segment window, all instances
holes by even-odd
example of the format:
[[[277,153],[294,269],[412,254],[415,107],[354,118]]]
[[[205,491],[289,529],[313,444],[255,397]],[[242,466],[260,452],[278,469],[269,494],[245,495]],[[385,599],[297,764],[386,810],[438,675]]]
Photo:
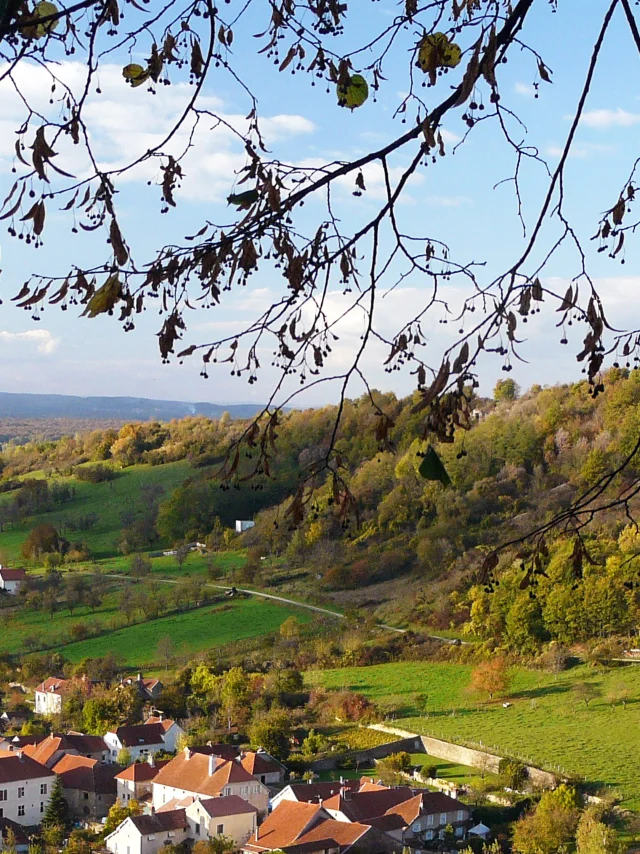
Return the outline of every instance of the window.
[[[447,823],[447,814],[446,812],[440,814],[440,822],[441,826],[442,824],[446,825]]]
[[[83,795],[84,800],[88,800],[89,798],[89,794],[88,792],[84,792]]]
[[[434,816],[433,814],[429,814],[427,817],[427,825],[429,826],[433,826],[434,824]]]
[[[463,821],[465,817],[464,810],[458,810],[457,816],[457,820],[459,821]]]
[[[220,824],[221,825],[217,825],[216,834],[218,835],[222,835],[224,832],[224,825]]]
[[[7,801],[8,799],[8,794],[6,789],[2,790],[0,790],[0,801]]]
[[[426,834],[426,839],[430,841],[433,840],[434,836],[434,832],[432,830],[428,830]]]
[[[249,788],[246,786],[245,786],[241,788],[241,795],[246,796],[249,792]]]
[[[455,830],[455,835],[458,837],[462,837],[464,832],[464,829],[461,827],[457,827]]]
[[[415,821],[412,826],[412,830],[414,833],[418,833],[420,830],[420,823],[419,821]]]
[[[44,802],[41,802],[40,805],[40,813],[44,813],[45,807]]]
[[[23,787],[18,787],[18,798],[23,798],[25,794],[25,788]]]
[[[40,789],[40,793],[43,794],[47,794],[47,788],[48,784],[44,783],[45,784],[41,784]]]
[[[2,808],[0,808],[0,818],[3,818],[4,816],[4,812]]]
[[[175,835],[175,833],[171,831],[172,832],[168,832],[168,836],[169,838],[173,838]]]
[[[19,806],[18,804],[18,816],[22,818],[25,814],[25,808],[24,804],[20,804]]]
[[[230,787],[226,787],[223,792],[224,796],[228,796],[232,794],[231,789]]]
[[[155,839],[155,835],[151,835],[147,837],[148,839],[148,841],[154,841]]]

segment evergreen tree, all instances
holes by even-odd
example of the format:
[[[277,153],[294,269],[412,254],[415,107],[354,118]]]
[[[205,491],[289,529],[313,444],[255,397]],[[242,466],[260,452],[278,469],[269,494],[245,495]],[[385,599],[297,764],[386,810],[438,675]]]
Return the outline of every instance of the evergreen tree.
[[[56,777],[52,790],[50,799],[46,809],[42,823],[44,828],[56,826],[68,830],[71,826],[71,822],[68,804],[64,796],[64,791],[60,777]]]

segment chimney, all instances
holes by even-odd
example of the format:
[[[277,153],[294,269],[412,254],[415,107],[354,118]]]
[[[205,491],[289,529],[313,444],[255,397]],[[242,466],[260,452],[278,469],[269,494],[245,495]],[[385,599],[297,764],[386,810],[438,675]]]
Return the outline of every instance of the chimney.
[[[149,754],[147,758],[147,762],[150,767],[155,767],[155,761],[154,754],[150,753]]]
[[[255,834],[255,838],[257,842],[259,838],[259,826],[256,822]]]
[[[344,780],[343,776],[340,776],[340,782],[341,786],[343,786],[345,781]]]
[[[212,747],[213,745],[211,740],[210,740],[205,744],[209,747]]]
[[[188,761],[191,757],[191,751],[189,747],[187,745],[184,749],[184,755],[186,760]]]
[[[21,748],[17,750],[17,755],[20,762],[24,762],[23,754],[23,750]]]
[[[209,776],[213,775],[216,769],[217,765],[217,757],[213,755],[209,755],[208,760],[208,772]]]
[[[163,711],[159,711],[161,712],[158,712],[158,715],[160,722],[164,721],[164,719],[165,715]]]
[[[156,811],[155,808],[156,807],[151,806],[151,815],[154,816]]]
[[[137,680],[138,682],[142,682],[143,678],[143,676],[141,672],[138,672],[137,676]]]

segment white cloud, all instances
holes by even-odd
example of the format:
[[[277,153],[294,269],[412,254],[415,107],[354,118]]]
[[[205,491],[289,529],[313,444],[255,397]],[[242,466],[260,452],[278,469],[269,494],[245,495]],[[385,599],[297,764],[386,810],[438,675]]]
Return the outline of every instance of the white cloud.
[[[515,82],[514,91],[518,94],[528,97],[534,97],[536,91],[534,87],[530,85],[519,82]]]
[[[575,158],[584,159],[595,153],[609,153],[614,151],[614,147],[606,145],[589,143],[580,143],[572,146],[568,157]],[[550,145],[545,149],[547,156],[555,158],[561,158],[563,151],[563,147],[554,145]]]
[[[57,349],[60,339],[54,337],[47,329],[33,329],[22,332],[18,332],[0,331],[0,343],[10,345],[14,345],[22,343],[35,343],[37,352],[44,355],[50,355]]]
[[[133,89],[123,81],[120,64],[101,65],[99,84],[102,94],[92,93],[85,106],[84,115],[91,133],[91,143],[100,166],[105,169],[121,168],[163,142],[170,128],[182,113],[193,93],[192,87],[185,83],[159,87],[156,95],[149,94],[144,87]],[[189,148],[182,164],[185,175],[179,194],[181,198],[211,201],[223,200],[233,186],[235,175],[247,162],[241,136],[248,130],[249,121],[244,114],[235,112],[216,96],[204,95],[198,101],[198,109],[212,112],[203,116],[194,131],[194,121],[190,119],[163,149],[177,157]],[[13,73],[16,84],[29,104],[41,114],[59,119],[59,104],[49,105],[51,79],[44,68],[26,62],[20,64]],[[15,130],[25,118],[25,107],[8,80],[0,85],[3,114],[0,124],[0,169],[9,170],[14,154]],[[260,129],[267,148],[295,136],[310,135],[316,130],[313,122],[301,115],[281,113],[260,118]],[[81,146],[74,146],[68,137],[60,137],[55,146],[59,154],[55,164],[81,178],[89,173],[89,164]],[[85,66],[77,62],[62,62],[54,69],[60,80],[77,94],[84,84]],[[151,159],[120,177],[118,181],[139,182],[160,178],[158,159]],[[63,91],[59,83],[58,95]]]
[[[616,110],[608,109],[600,109],[588,111],[584,113],[580,122],[589,127],[597,129],[607,129],[613,127],[628,127],[636,125],[640,123],[640,114],[628,112],[618,107]]]

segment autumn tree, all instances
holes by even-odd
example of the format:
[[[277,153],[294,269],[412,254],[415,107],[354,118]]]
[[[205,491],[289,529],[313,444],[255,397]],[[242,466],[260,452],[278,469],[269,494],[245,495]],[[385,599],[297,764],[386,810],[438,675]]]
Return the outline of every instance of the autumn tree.
[[[491,700],[496,696],[501,696],[508,692],[510,681],[507,662],[505,658],[501,656],[496,656],[489,660],[482,662],[475,667],[471,673],[470,688],[474,693],[487,694]]]
[[[566,174],[596,72],[611,75],[603,48],[624,27],[631,51],[640,51],[640,39],[632,0],[610,0],[594,12],[598,30],[591,35],[557,12],[557,0],[403,1],[393,17],[378,24],[353,4],[335,2],[215,4],[210,0],[169,1],[161,8],[125,0],[36,3],[6,0],[0,8],[0,63],[16,111],[13,177],[0,211],[16,246],[37,248],[45,271],[27,277],[13,301],[38,319],[44,305],[79,311],[87,321],[104,315],[131,332],[147,306],[159,313],[157,336],[162,361],[196,358],[204,378],[219,367],[253,386],[268,363],[277,373],[263,413],[236,436],[224,460],[225,486],[240,478],[269,479],[283,406],[311,386],[336,380],[341,400],[356,381],[370,391],[364,357],[382,352],[385,372],[407,371],[416,379],[415,434],[445,443],[472,425],[473,392],[487,356],[508,374],[520,354],[529,319],[541,313],[560,343],[570,345],[594,397],[603,390],[602,368],[608,360],[634,361],[640,342],[632,320],[622,332],[610,325],[592,270],[597,256],[620,262],[635,231],[636,164],[580,201],[586,220],[576,225]],[[495,160],[505,164],[501,187],[512,187],[522,240],[507,253],[502,228],[477,257],[469,253],[462,227],[449,246],[439,218],[411,214],[411,186],[436,170],[461,170],[450,154],[477,136],[492,129]],[[149,180],[164,216],[181,204],[184,181],[203,182],[191,149],[220,132],[234,162],[218,188],[228,207],[204,212],[192,231],[142,257],[120,191],[127,180]],[[308,160],[272,148],[273,119],[265,115],[256,86],[278,91],[282,103],[304,91],[315,119],[323,102],[331,111],[331,129],[364,140],[361,116],[376,110],[384,141],[333,160]],[[549,86],[570,73],[551,70],[546,54],[569,39],[580,40],[580,87],[567,112],[572,119],[556,129],[563,139],[556,158],[544,160],[545,139],[524,127],[513,99],[524,73],[542,106]],[[99,129],[100,105],[117,92],[129,117],[153,100],[175,97],[182,105],[158,132],[128,146],[125,155],[103,162]],[[344,460],[336,447],[337,423],[325,448],[309,462],[291,501],[291,520],[298,524],[312,505],[309,491],[326,477],[331,481],[333,501],[343,518],[357,511]],[[191,311],[207,310],[247,292],[273,274],[273,302],[242,325],[208,336]],[[537,537],[562,522],[579,529],[606,505],[605,494],[640,449],[638,435],[626,456],[608,466],[584,497],[534,530]],[[127,424],[97,456],[130,465],[158,446],[138,425]],[[100,236],[66,264],[66,252],[46,257],[52,211],[75,233]],[[390,328],[382,297],[413,278],[424,284]],[[165,516],[165,530],[206,536],[210,527],[199,513],[184,523]],[[395,412],[376,404],[378,413],[375,437],[381,448],[389,447]],[[334,343],[357,317],[363,336],[335,361]],[[233,89],[243,121],[235,121],[209,93]],[[481,174],[487,160],[485,147],[467,148],[469,175]],[[614,501],[626,508],[640,486],[634,477]],[[424,347],[436,322],[450,331],[443,342]],[[445,483],[433,460],[423,468],[425,476]],[[523,173],[532,171],[534,189],[523,199]],[[452,137],[446,125],[459,117],[464,137]],[[554,273],[560,253],[567,267],[566,282]],[[487,582],[495,565],[491,555],[480,576]],[[487,186],[487,218],[496,210]]]
[[[555,854],[573,842],[579,815],[579,806],[577,792],[563,783],[556,790],[544,792],[536,808],[516,822],[513,833],[513,850],[515,854]]]

